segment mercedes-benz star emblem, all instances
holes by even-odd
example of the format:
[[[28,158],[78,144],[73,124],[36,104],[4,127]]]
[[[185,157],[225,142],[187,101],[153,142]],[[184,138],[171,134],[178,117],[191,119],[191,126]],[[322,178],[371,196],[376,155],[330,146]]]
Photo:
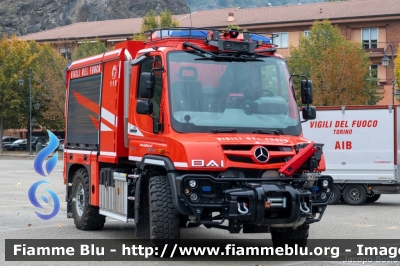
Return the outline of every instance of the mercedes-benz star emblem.
[[[259,162],[264,163],[268,161],[269,157],[269,153],[267,149],[265,147],[259,146],[254,151],[254,155],[255,157]]]

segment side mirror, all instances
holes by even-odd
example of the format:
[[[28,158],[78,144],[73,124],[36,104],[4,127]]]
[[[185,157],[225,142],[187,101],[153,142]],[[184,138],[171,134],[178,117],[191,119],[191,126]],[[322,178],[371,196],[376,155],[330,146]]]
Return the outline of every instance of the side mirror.
[[[308,106],[310,107],[303,107],[302,112],[302,118],[305,120],[312,120],[316,118],[316,108],[312,106]]]
[[[136,107],[136,112],[139,114],[143,114],[148,115],[153,113],[153,103],[150,101],[138,101]]]
[[[301,82],[301,96],[302,104],[312,104],[313,102],[312,82],[313,81],[308,80],[304,80],[302,81]]]
[[[144,72],[142,73],[141,73],[139,85],[139,98],[153,98],[154,91],[155,77],[154,73],[152,72]]]

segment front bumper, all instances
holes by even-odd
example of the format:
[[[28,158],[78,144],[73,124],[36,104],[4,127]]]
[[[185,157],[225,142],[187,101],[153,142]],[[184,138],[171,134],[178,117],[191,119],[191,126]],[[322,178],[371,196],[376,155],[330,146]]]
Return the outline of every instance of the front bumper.
[[[305,219],[316,221],[315,217],[317,213],[323,213],[328,203],[332,189],[333,181],[331,177],[327,176],[320,177],[309,190],[300,189],[302,179],[296,178],[266,179],[244,178],[215,178],[208,175],[188,174],[180,176],[170,176],[175,185],[176,195],[174,202],[179,212],[184,215],[195,215],[198,220],[204,220],[204,212],[220,212],[220,218],[260,225],[272,225],[293,224]],[[328,186],[323,185],[323,180],[328,180]]]

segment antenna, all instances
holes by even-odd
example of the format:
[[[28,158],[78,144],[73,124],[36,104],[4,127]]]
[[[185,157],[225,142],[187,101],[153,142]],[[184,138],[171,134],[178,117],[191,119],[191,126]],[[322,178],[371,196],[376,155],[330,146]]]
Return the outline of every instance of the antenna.
[[[190,15],[189,13],[190,17],[190,24],[191,24],[190,28],[192,28],[192,23],[191,14],[192,12],[191,11],[190,0],[189,2],[189,9]]]

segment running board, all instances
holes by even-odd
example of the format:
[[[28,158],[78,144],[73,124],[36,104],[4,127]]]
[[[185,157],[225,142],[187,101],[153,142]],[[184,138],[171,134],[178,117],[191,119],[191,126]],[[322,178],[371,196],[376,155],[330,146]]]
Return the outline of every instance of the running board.
[[[128,218],[125,216],[118,214],[103,210],[100,209],[99,212],[99,214],[116,219],[123,222],[128,223],[134,223],[134,219]]]

